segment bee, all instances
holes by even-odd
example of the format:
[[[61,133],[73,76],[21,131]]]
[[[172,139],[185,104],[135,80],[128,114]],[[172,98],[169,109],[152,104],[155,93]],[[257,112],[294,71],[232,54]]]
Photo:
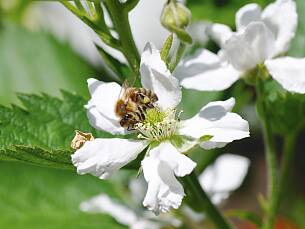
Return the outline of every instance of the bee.
[[[119,98],[116,103],[115,110],[116,115],[121,118],[120,121],[120,125],[128,130],[134,130],[136,124],[141,122],[145,120],[145,115],[147,110],[154,108],[154,104],[158,99],[157,95],[151,90],[143,88],[128,87],[127,83],[125,82],[122,87],[122,91],[120,94]]]

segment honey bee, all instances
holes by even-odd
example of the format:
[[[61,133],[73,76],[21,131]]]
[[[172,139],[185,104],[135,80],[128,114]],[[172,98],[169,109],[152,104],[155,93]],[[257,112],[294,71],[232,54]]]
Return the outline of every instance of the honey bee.
[[[143,88],[128,87],[126,81],[122,87],[122,91],[118,100],[116,103],[115,110],[116,115],[121,118],[120,125],[128,130],[133,130],[136,124],[145,120],[145,114],[148,109],[154,108],[154,104],[158,99],[157,95],[153,91]]]

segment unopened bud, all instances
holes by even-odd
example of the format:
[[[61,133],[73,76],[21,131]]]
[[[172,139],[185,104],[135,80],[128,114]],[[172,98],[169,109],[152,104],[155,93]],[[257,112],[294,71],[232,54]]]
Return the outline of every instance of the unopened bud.
[[[169,3],[164,6],[161,16],[161,21],[162,25],[170,31],[174,33],[183,41],[189,43],[191,43],[192,39],[191,38],[185,30],[186,27],[190,24],[191,20],[191,11],[182,4],[174,1],[170,1]]]
[[[86,133],[76,130],[75,133],[76,133],[71,143],[71,148],[75,149],[76,150],[80,149],[84,144],[86,141],[90,141],[94,140],[94,138],[92,134],[90,133]]]
[[[191,14],[190,10],[186,8],[183,4],[179,3],[171,2],[165,6],[162,12],[161,17],[161,21],[164,27],[165,27],[170,30],[172,27],[176,27],[184,29],[190,22],[191,20]]]

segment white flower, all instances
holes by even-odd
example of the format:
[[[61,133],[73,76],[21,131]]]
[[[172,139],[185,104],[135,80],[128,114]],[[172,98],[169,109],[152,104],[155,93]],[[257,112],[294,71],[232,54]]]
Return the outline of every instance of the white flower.
[[[141,216],[137,214],[131,209],[117,202],[105,194],[101,194],[88,200],[81,203],[80,208],[82,211],[90,213],[101,213],[108,214],[114,218],[118,223],[128,226],[132,229],[159,229],[163,226],[160,222],[154,221],[145,216]]]
[[[214,204],[219,205],[234,191],[241,186],[248,171],[250,161],[246,158],[242,156],[230,154],[224,154],[217,158],[217,159],[213,164],[209,165],[199,177],[200,184],[211,197]],[[163,214],[159,216],[155,216],[150,212],[137,209],[133,209],[116,201],[105,194],[100,194],[81,203],[80,208],[83,211],[89,213],[101,213],[108,214],[114,218],[119,223],[128,226],[132,229],[157,229],[162,228],[168,225],[172,225],[176,228],[181,226],[181,221],[170,214]],[[129,185],[132,199],[131,201],[132,205],[137,205],[138,202],[141,202],[141,198],[145,196],[145,191],[143,188],[144,179],[142,177],[135,179],[131,179]],[[184,206],[182,210],[189,218],[196,222],[204,220],[204,215],[196,212],[186,206]]]
[[[141,80],[142,86],[155,92],[159,99],[154,108],[147,111],[145,121],[136,125],[135,131],[138,135],[138,139],[104,138],[86,142],[83,146],[72,155],[72,162],[77,168],[78,173],[82,174],[89,173],[103,179],[107,178],[113,173],[134,159],[148,146],[148,151],[142,162],[143,173],[148,185],[148,190],[143,202],[144,206],[156,213],[168,211],[172,208],[178,208],[185,194],[182,186],[176,178],[190,174],[197,164],[183,154],[197,144],[206,149],[221,147],[232,141],[244,138],[249,136],[249,130],[248,123],[239,116],[231,111],[236,101],[232,98],[224,101],[213,102],[203,107],[199,113],[191,119],[180,121],[177,116],[175,109],[181,100],[181,90],[177,79],[173,77],[161,59],[159,51],[155,49],[153,45],[149,43],[145,48],[141,58]],[[115,83],[106,83],[92,79],[88,80],[91,99],[86,107],[88,111],[88,116],[91,124],[98,129],[115,134],[128,134],[127,130],[120,126],[119,120],[114,111],[116,102],[120,95],[121,86]]]
[[[234,82],[259,65],[264,65],[266,69],[273,79],[277,81],[282,87],[289,91],[299,93],[305,93],[305,58],[301,59],[289,57],[279,57],[287,52],[291,41],[295,34],[297,23],[296,3],[292,0],[278,0],[268,6],[262,11],[260,7],[256,4],[249,4],[241,8],[236,15],[236,22],[237,32],[232,32],[230,28],[224,25],[216,24],[212,26],[210,31],[211,35],[222,48],[218,55],[205,50],[200,50],[195,56],[184,60],[176,69],[175,75],[182,80],[182,86],[198,90],[222,90],[231,86]]]

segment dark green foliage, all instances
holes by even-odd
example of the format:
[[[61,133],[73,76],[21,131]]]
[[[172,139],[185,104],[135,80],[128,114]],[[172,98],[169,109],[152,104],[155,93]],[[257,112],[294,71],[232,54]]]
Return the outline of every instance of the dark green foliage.
[[[87,101],[81,97],[62,91],[63,100],[45,94],[41,95],[33,95],[19,94],[19,98],[24,108],[14,105],[11,107],[0,106],[0,159],[23,161],[36,164],[43,166],[47,166],[65,168],[72,168],[70,160],[70,155],[72,152],[70,148],[70,143],[75,134],[74,130],[80,130],[84,132],[91,132],[96,137],[108,137],[112,135],[101,132],[97,132],[89,125],[84,106]]]

